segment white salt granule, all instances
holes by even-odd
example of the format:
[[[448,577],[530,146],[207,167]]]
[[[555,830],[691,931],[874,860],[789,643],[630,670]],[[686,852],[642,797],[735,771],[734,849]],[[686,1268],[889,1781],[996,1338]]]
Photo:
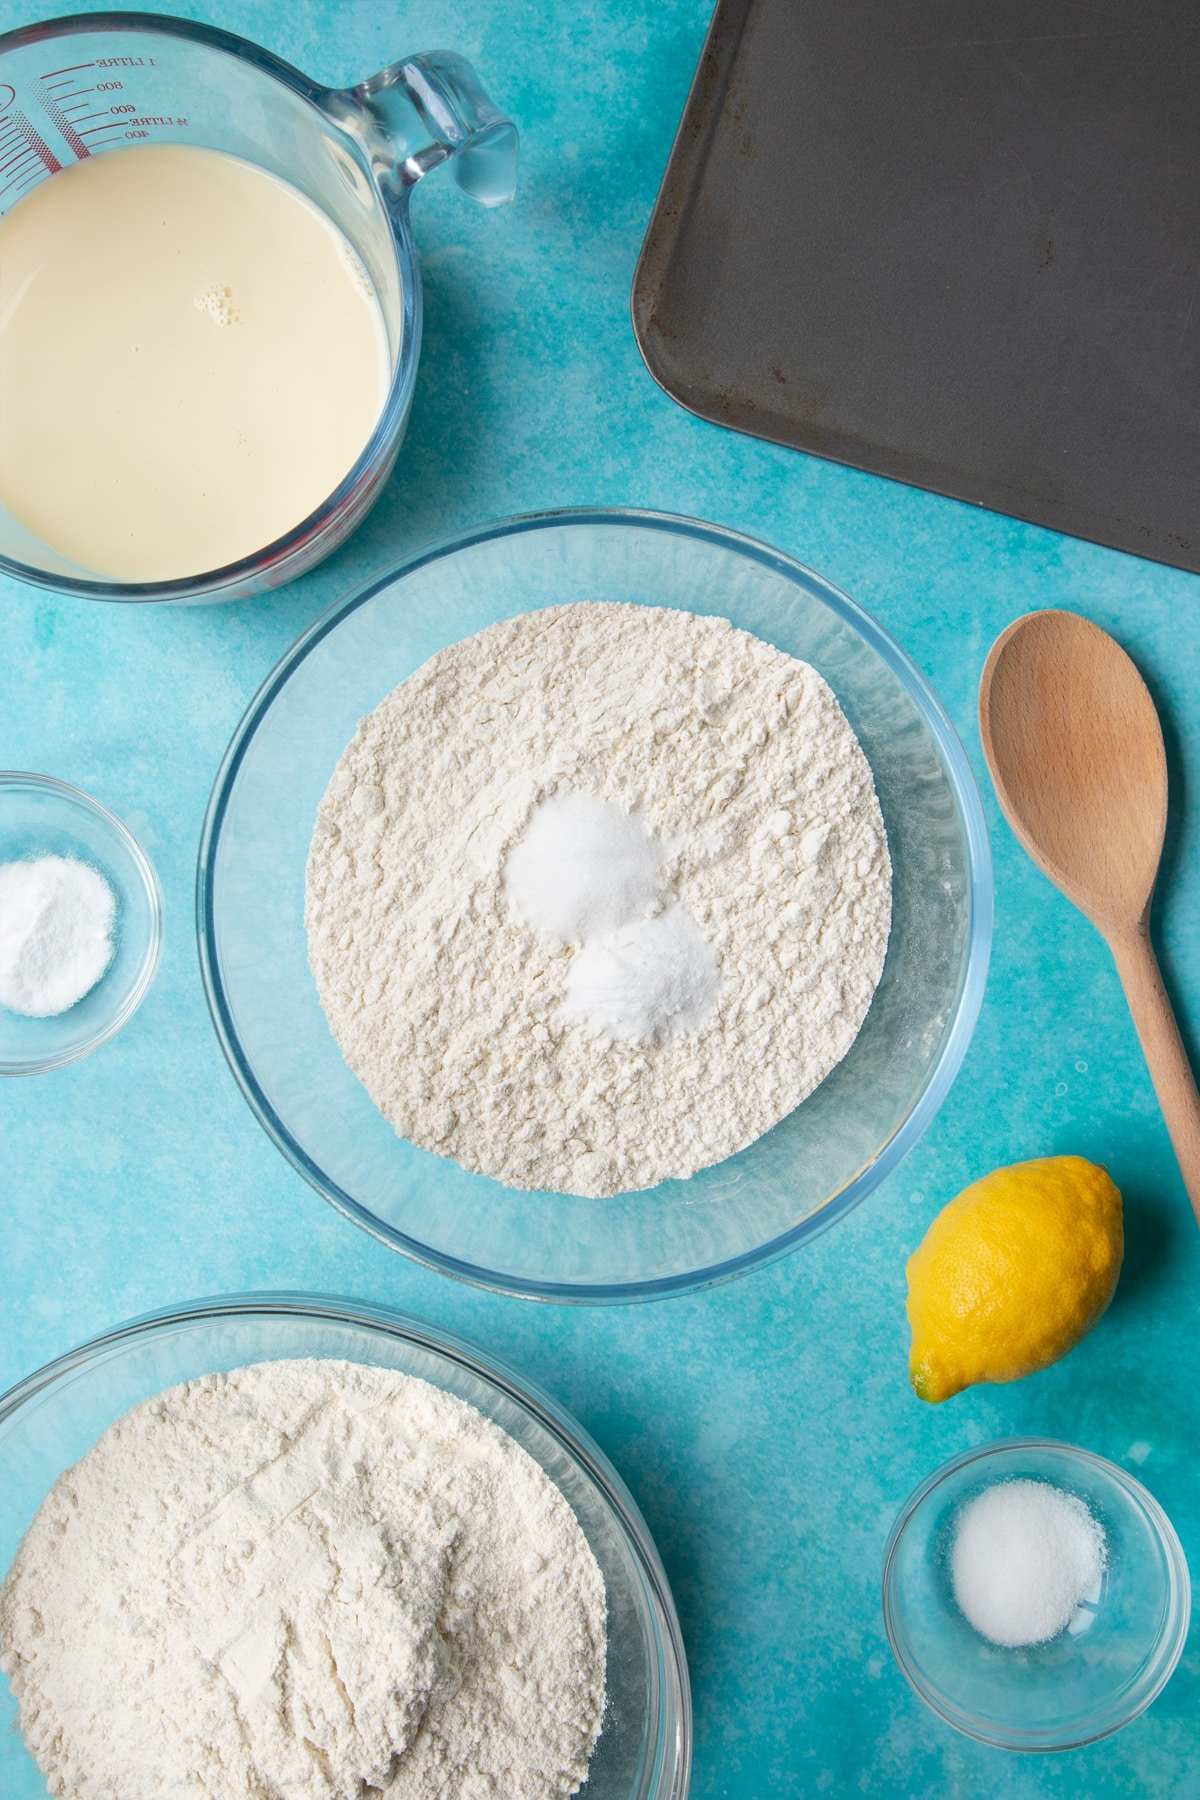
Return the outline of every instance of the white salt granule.
[[[1096,1599],[1108,1556],[1103,1529],[1080,1498],[1040,1480],[1018,1479],[996,1483],[968,1503],[959,1515],[951,1556],[951,1572],[956,1603],[970,1624],[992,1643],[1010,1648],[1049,1642],[1068,1626],[1083,1602]]]
[[[600,1035],[614,1040],[637,1041],[654,1040],[670,1032],[697,1028],[712,1011],[720,981],[716,956],[686,911],[675,903],[656,916],[635,921],[601,937],[587,941],[571,961],[561,1013],[565,1018],[576,1019]]]
[[[507,859],[504,875],[505,890],[520,917],[539,931],[564,942],[574,943],[616,928],[644,914],[660,895],[664,851],[635,818],[589,794],[569,792],[550,795],[535,808],[526,831]]]
[[[112,932],[116,909],[114,893],[100,872],[81,860],[54,855],[0,864],[0,1004],[17,1013],[33,1017],[57,1016],[75,1005],[95,986],[109,965],[113,952]]]

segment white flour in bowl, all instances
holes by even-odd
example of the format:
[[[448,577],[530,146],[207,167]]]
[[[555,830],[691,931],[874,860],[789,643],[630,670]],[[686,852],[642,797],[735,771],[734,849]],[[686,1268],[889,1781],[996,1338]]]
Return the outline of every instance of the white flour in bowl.
[[[606,1604],[602,1576],[568,1502],[516,1441],[463,1401],[400,1372],[342,1361],[299,1360],[255,1365],[173,1388],[127,1413],[57,1482],[33,1521],[0,1594],[0,1665],[13,1683],[25,1739],[56,1793],[78,1800],[446,1800],[558,1800],[579,1788],[600,1729],[605,1689]]]
[[[437,653],[366,717],[339,762],[319,810],[308,866],[306,908],[310,960],[324,1010],[348,1064],[401,1136],[515,1187],[605,1196],[689,1175],[742,1149],[802,1102],[844,1056],[861,1028],[884,965],[891,918],[891,869],[882,817],[868,763],[830,688],[812,668],[721,619],[634,605],[584,602],[517,616]],[[623,826],[577,805],[583,798],[626,816]],[[594,905],[580,879],[592,869]]]

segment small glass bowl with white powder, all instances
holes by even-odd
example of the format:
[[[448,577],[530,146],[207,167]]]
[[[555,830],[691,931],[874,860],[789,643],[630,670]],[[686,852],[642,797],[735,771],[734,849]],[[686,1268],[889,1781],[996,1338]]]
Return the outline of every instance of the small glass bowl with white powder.
[[[138,1008],[153,979],[162,945],[162,901],[157,877],[143,849],[122,822],[88,794],[46,775],[0,771],[0,1077],[42,1073],[81,1059],[114,1035]]]
[[[319,1768],[305,1762],[293,1722],[309,1717],[343,1761],[395,1743],[396,1706],[422,1697],[425,1713],[405,1710],[401,1724],[417,1733],[398,1756],[396,1793],[458,1792],[444,1770],[477,1730],[490,1746],[544,1697],[581,1697],[580,1714],[554,1712],[561,1724],[594,1726],[595,1696],[604,1698],[584,1789],[588,1800],[685,1800],[691,1767],[691,1703],[680,1629],[661,1562],[635,1504],[611,1464],[555,1401],[467,1343],[383,1307],[281,1292],[202,1301],[120,1326],[41,1369],[0,1399],[0,1651],[11,1674],[0,1674],[0,1795],[35,1796],[48,1791],[17,1726],[16,1689],[34,1736],[55,1715],[79,1665],[66,1656],[60,1689],[42,1655],[52,1636],[62,1655],[76,1632],[69,1585],[99,1561],[118,1588],[136,1581],[135,1542],[150,1562],[138,1595],[160,1656],[139,1674],[144,1720],[181,1699],[176,1680],[203,1640],[261,1728],[242,1747],[265,1771],[299,1755],[306,1774],[271,1787],[294,1796],[327,1792]],[[161,1510],[142,1506],[136,1471],[171,1456],[176,1430],[203,1424],[211,1455],[183,1462],[195,1475],[148,1490],[171,1498]],[[41,1508],[54,1520],[66,1469],[94,1512],[77,1515],[70,1554],[42,1560]],[[253,1472],[227,1485],[176,1571],[155,1522],[181,1540],[203,1480],[223,1481],[232,1456]],[[430,1648],[441,1672],[424,1698],[410,1629],[436,1603],[430,1575],[447,1584]],[[138,1656],[138,1634],[122,1630],[118,1608],[79,1597],[92,1639],[112,1629],[111,1658]],[[361,1591],[374,1654],[352,1622],[331,1669],[320,1653],[321,1633]],[[30,1616],[20,1603],[39,1587],[54,1624],[37,1650],[48,1687],[21,1657]],[[571,1626],[570,1596],[583,1597],[588,1629],[557,1642],[562,1664],[531,1632]],[[104,1748],[85,1733],[41,1740],[44,1757],[62,1760],[74,1745],[94,1765]],[[558,1800],[576,1781],[547,1777],[541,1765],[519,1783],[521,1794]],[[286,1430],[285,1454],[262,1456],[260,1442],[300,1400],[300,1428]],[[408,1572],[401,1584],[372,1586],[382,1528],[392,1562]],[[154,1599],[184,1571],[185,1604],[162,1611]],[[541,1725],[512,1746],[514,1769],[546,1735]],[[172,1743],[141,1733],[145,1758],[170,1755]],[[321,1544],[345,1578],[326,1592]],[[598,1634],[603,1643],[603,1687],[589,1667]],[[295,1541],[281,1560],[277,1526],[284,1518]],[[500,1691],[490,1705],[482,1687],[494,1665]],[[409,1525],[393,1529],[402,1488]],[[142,1800],[146,1790],[124,1781],[124,1800]],[[277,1694],[295,1703],[276,1716]],[[336,1678],[351,1682],[339,1705]],[[583,1562],[601,1579],[583,1582]],[[147,1410],[162,1429],[146,1431]]]
[[[1121,1729],[1150,1705],[1178,1664],[1189,1630],[1190,1586],[1186,1562],[1172,1523],[1145,1487],[1120,1467],[1083,1449],[1048,1439],[1007,1440],[967,1452],[939,1468],[912,1495],[893,1526],[884,1561],[883,1606],[889,1641],[903,1674],[921,1699],[952,1726],[979,1741],[1010,1750],[1051,1751],[1080,1747]]]

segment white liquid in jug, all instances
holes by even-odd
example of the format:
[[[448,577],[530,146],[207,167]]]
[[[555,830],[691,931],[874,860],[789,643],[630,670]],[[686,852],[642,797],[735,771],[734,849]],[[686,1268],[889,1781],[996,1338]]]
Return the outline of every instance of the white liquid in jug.
[[[0,500],[28,531],[94,574],[113,581],[152,582],[208,572],[257,552],[295,527],[330,495],[360,455],[381,412],[391,376],[383,315],[365,272],[343,234],[305,196],[267,172],[230,155],[191,146],[163,144],[110,151],[66,168],[41,183],[0,221]]]

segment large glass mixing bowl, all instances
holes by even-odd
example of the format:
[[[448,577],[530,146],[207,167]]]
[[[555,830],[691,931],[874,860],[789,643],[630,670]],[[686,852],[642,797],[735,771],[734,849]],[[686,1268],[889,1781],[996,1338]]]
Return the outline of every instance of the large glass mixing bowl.
[[[203,973],[214,1022],[234,1074],[262,1124],[295,1168],[335,1205],[391,1245],[443,1271],[513,1293],[562,1300],[603,1301],[666,1295],[734,1275],[788,1251],[847,1213],[899,1162],[934,1116],[960,1065],[981,1004],[993,916],[990,856],[979,795],[962,748],[929,685],[871,616],[811,571],[772,549],[711,525],[649,513],[580,511],[525,517],[481,527],[421,553],[331,610],[305,633],[264,685],[239,728],[217,778],[199,853],[198,926]],[[606,1201],[513,1191],[399,1139],[346,1066],[325,1021],[307,960],[303,915],[306,860],[318,802],[359,719],[434,652],[502,618],[545,605],[585,599],[640,602],[720,615],[814,665],[832,685],[872,764],[895,869],[892,935],[884,974],[864,1027],[847,1057],[793,1114],[742,1153],[685,1181]]]
[[[476,1407],[517,1441],[550,1476],[571,1505],[604,1576],[608,1606],[607,1699],[603,1727],[580,1800],[685,1800],[691,1761],[690,1692],[678,1622],[661,1562],[635,1503],[609,1461],[556,1402],[468,1343],[387,1309],[311,1295],[261,1294],[199,1302],[123,1325],[46,1366],[0,1398],[0,1578],[9,1566],[19,1543],[55,1478],[82,1456],[120,1415],[155,1394],[186,1380],[259,1361],[302,1357],[343,1358],[398,1370],[432,1383]],[[16,1710],[11,1691],[0,1675],[0,1792],[6,1800],[46,1800],[45,1784],[15,1727]]]

